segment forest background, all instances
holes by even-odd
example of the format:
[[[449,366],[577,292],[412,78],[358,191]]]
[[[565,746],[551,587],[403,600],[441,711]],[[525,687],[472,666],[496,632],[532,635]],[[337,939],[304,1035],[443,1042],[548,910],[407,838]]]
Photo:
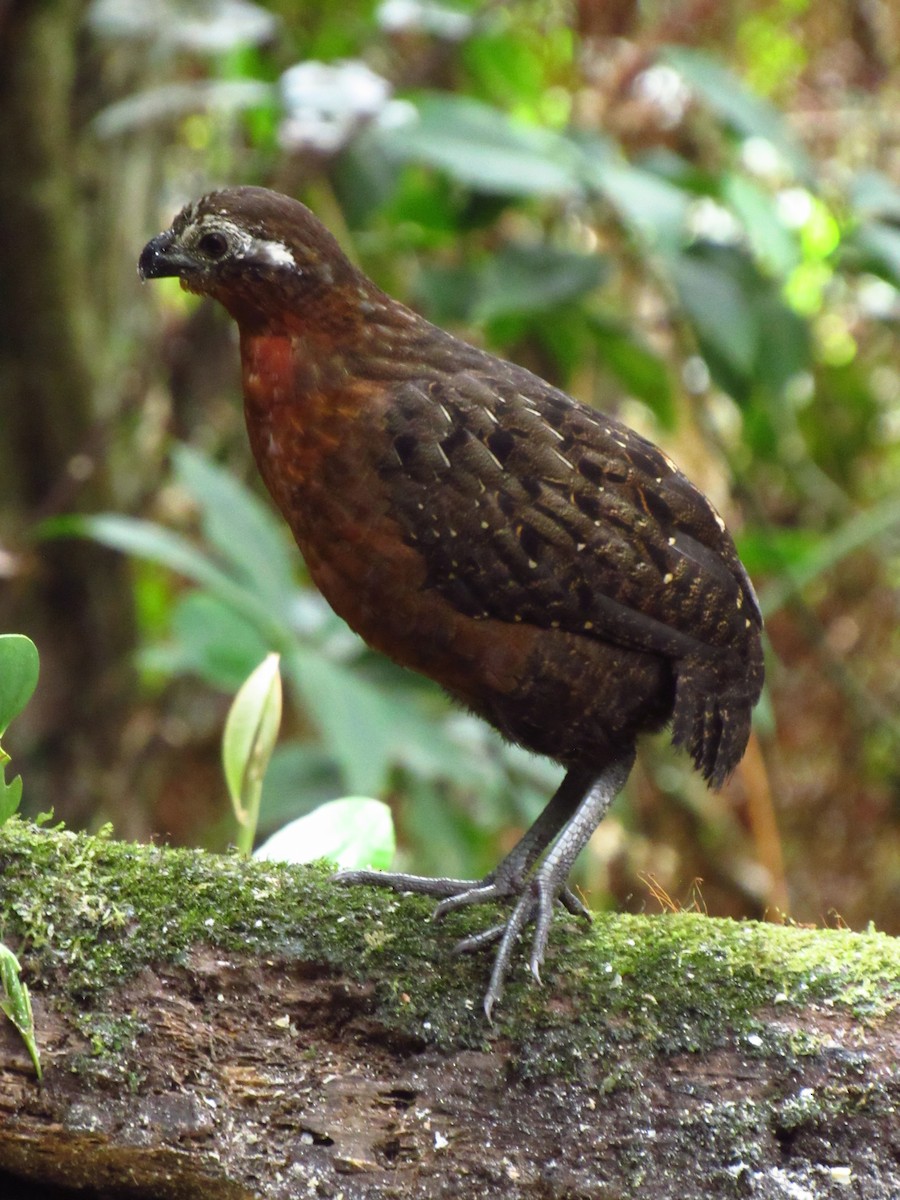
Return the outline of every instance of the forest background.
[[[220,184],[261,183],[303,198],[382,287],[443,325],[521,363],[656,440],[713,499],[733,530],[766,612],[768,681],[747,756],[726,790],[711,794],[663,736],[647,743],[625,794],[592,839],[578,881],[592,906],[654,911],[667,906],[900,931],[900,682],[898,643],[900,492],[900,12],[879,0],[709,0],[442,4],[405,0],[249,4],[241,0],[48,0],[40,4],[5,0],[0,22],[0,631],[28,633],[41,652],[40,688],[4,741],[25,781],[23,809],[91,829],[110,820],[118,836],[224,848],[234,833],[220,765],[220,735],[231,695],[270,648],[282,652],[289,707],[262,803],[265,831],[342,794],[381,796],[396,812],[402,866],[477,878],[513,843],[552,792],[558,769],[508,746],[429,686],[371,654],[326,608],[261,490],[244,437],[235,333],[223,312],[168,285],[141,290],[134,267],[141,247],[188,200]]]

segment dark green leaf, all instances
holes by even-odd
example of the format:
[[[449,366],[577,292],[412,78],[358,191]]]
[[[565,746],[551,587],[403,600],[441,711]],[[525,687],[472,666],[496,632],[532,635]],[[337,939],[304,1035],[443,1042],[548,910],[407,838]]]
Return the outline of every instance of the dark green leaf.
[[[800,374],[812,368],[812,347],[810,331],[806,321],[784,302],[777,284],[768,280],[760,280],[760,286],[752,292],[756,318],[760,333],[755,375],[758,382],[777,403],[782,400],[786,389]]]
[[[896,286],[900,288],[900,229],[894,225],[875,220],[862,223],[848,241],[847,248],[855,252],[861,260],[861,265],[884,277]]]
[[[668,369],[664,361],[642,344],[620,325],[598,318],[592,318],[590,325],[591,332],[599,349],[602,363],[613,373],[628,393],[645,402],[666,429],[674,428],[675,414],[671,382]]]
[[[608,263],[598,255],[587,255],[558,249],[545,244],[508,244],[486,264],[481,274],[478,298],[473,318],[481,322],[511,314],[544,313],[594,290],[608,274]]]
[[[758,351],[759,331],[755,306],[745,262],[734,252],[722,248],[698,247],[671,260],[671,272],[681,303],[693,326],[702,351],[715,374],[717,365],[722,368],[717,381],[729,391],[742,390],[752,374]]]
[[[809,368],[810,346],[806,323],[782,300],[778,282],[762,274],[748,254],[739,247],[697,243],[668,263],[679,298],[696,334],[698,345],[718,385],[742,402],[748,399],[752,390],[761,385],[772,395],[780,399],[785,387],[802,371]]]
[[[418,302],[431,320],[438,324],[472,321],[477,302],[480,279],[476,270],[469,266],[451,266],[429,265],[422,268],[417,284]]]

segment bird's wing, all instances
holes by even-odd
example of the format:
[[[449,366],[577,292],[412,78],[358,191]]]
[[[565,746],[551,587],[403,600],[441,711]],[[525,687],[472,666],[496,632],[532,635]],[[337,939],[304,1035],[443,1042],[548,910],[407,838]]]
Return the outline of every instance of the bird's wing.
[[[393,515],[426,563],[428,584],[474,619],[492,618],[563,630],[677,658],[737,653],[758,635],[761,619],[753,589],[723,523],[707,500],[656,447],[613,419],[576,403],[526,370],[485,357],[485,367],[396,385],[386,416],[392,447],[379,468],[390,480]]]

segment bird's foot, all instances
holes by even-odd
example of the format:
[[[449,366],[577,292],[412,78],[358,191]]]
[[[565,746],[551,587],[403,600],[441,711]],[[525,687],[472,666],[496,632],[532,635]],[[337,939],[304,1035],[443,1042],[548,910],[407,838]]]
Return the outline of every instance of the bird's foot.
[[[396,892],[418,894],[432,897],[444,901],[480,888],[483,884],[470,880],[462,880],[450,878],[419,876],[409,874],[384,872],[375,870],[345,870],[336,873],[331,879],[338,884],[349,886],[363,885],[389,889]]]
[[[484,998],[484,1010],[489,1021],[509,970],[515,945],[527,925],[535,921],[529,965],[533,977],[539,983],[552,917],[554,904],[557,900],[571,913],[590,921],[590,912],[563,880],[553,878],[554,872],[540,869],[530,878],[523,879],[518,875],[498,869],[480,881],[436,878],[368,870],[340,872],[333,877],[335,882],[350,886],[362,884],[429,896],[439,899],[433,915],[437,921],[450,912],[470,905],[514,899],[515,903],[508,919],[459,941],[454,948],[454,954],[470,953],[498,943],[488,988]]]
[[[527,925],[534,923],[529,964],[532,975],[539,982],[555,904],[559,902],[571,913],[590,920],[588,911],[567,885],[568,876],[577,857],[626,779],[634,758],[633,747],[597,776],[571,769],[539,818],[498,867],[481,881],[435,878],[367,870],[340,872],[334,879],[341,884],[362,884],[430,896],[439,900],[434,916],[439,919],[451,911],[478,903],[512,901],[509,919],[463,939],[455,948],[458,954],[497,944],[489,985],[484,998],[484,1010],[489,1020],[510,968],[513,948]]]

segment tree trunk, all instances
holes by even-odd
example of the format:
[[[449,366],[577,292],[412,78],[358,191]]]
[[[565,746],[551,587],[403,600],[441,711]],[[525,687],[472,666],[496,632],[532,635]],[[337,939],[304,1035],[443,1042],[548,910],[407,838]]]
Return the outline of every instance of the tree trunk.
[[[91,91],[89,80],[78,79],[84,0],[48,0],[39,4],[15,0],[0,9],[0,454],[3,495],[0,505],[0,541],[14,552],[0,558],[0,575],[7,575],[0,601],[0,631],[27,632],[40,647],[43,674],[37,700],[13,734],[33,743],[30,796],[74,820],[94,795],[103,793],[96,776],[117,754],[134,632],[127,564],[119,557],[85,542],[46,543],[26,554],[27,532],[38,519],[62,511],[110,506],[95,392],[104,374],[97,366],[106,360],[101,269],[110,248],[104,238],[91,240],[86,189],[76,170],[77,111]]]
[[[693,914],[599,917],[588,934],[558,918],[543,988],[531,986],[520,966],[491,1027],[480,1010],[486,959],[450,957],[452,942],[485,922],[484,913],[454,914],[438,927],[428,922],[428,906],[413,897],[331,887],[324,872],[37,830],[15,819],[0,830],[0,921],[31,988],[45,1081],[39,1086],[19,1035],[8,1021],[0,1029],[0,1195],[35,1197],[46,1183],[90,1188],[99,1196],[411,1198],[458,1197],[714,1200],[719,1197],[895,1200],[900,1193],[900,1019],[900,942],[886,936],[726,922]]]

